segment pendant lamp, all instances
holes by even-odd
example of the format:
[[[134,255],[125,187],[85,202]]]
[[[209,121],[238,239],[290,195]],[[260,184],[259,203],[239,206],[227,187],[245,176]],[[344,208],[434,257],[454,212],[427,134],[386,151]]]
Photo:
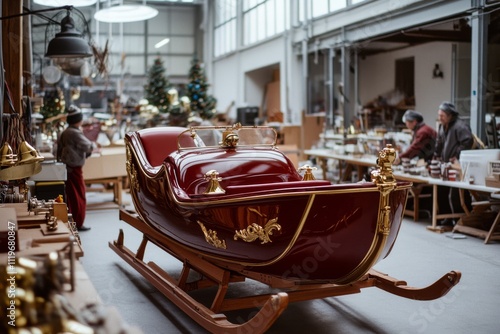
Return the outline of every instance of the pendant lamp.
[[[96,0],[74,0],[70,1],[66,0],[34,0],[34,3],[37,4],[49,7],[56,7],[66,5],[70,5],[76,7],[83,7],[93,5],[98,1]]]
[[[125,5],[121,5],[115,6],[99,10],[94,15],[94,17],[97,21],[109,23],[120,23],[142,21],[150,19],[158,15],[158,10],[152,7],[144,5]]]
[[[68,11],[67,16],[62,19],[61,24],[61,32],[56,34],[54,38],[49,42],[45,56],[51,58],[82,58],[91,57],[93,54],[90,49],[89,44],[75,28],[75,23],[70,15],[70,11]]]

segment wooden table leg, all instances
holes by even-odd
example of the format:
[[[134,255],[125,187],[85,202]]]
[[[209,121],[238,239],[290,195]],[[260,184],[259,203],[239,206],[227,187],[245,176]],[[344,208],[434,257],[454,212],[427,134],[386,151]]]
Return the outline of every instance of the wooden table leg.
[[[421,193],[422,189],[418,183],[417,185],[412,187],[411,190],[411,191],[413,194],[413,215],[414,221],[418,221],[419,217],[419,201],[420,201],[419,197]]]
[[[350,164],[346,164],[346,168],[344,173],[343,178],[340,178],[341,181],[350,182],[352,181],[352,165]],[[351,177],[350,178],[350,179],[347,178]]]
[[[119,206],[122,206],[122,184],[123,180],[122,177],[118,177],[118,179],[116,183],[116,193],[117,191],[116,197],[116,201]]]
[[[465,190],[461,188],[459,188],[459,192],[460,202],[462,208],[467,216],[471,215],[470,214],[470,212],[466,204],[465,203],[464,196],[464,192]]]
[[[358,181],[361,181],[363,179],[364,173],[364,167],[360,165],[358,165],[357,168],[358,177]]]
[[[327,180],[327,159],[322,157],[316,157],[317,161],[317,163],[320,167],[322,170],[322,174],[323,180]]]
[[[437,223],[438,202],[438,187],[437,185],[433,185],[433,196],[432,215],[432,229],[436,229]]]
[[[489,243],[490,240],[494,233],[496,228],[500,221],[500,211],[496,216],[496,217],[486,237],[484,241],[485,244]]]

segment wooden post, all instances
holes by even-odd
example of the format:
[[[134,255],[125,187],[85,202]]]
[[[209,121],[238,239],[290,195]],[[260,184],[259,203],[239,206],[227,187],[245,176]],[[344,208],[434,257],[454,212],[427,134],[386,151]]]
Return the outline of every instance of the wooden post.
[[[3,63],[5,67],[5,80],[9,86],[14,108],[19,114],[22,114],[22,85],[23,33],[22,17],[17,17],[4,20],[2,20],[2,37]],[[2,16],[14,15],[22,13],[23,1],[2,1]],[[4,112],[9,114],[13,112],[9,105],[6,95],[3,102],[4,104]],[[9,93],[5,90],[5,94]]]

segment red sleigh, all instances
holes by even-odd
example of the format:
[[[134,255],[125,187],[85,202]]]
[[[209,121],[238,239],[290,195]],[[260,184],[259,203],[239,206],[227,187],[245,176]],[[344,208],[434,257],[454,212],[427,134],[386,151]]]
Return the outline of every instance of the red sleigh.
[[[237,333],[249,329],[256,333],[266,331],[291,302],[357,293],[363,288],[376,287],[406,298],[425,300],[440,298],[459,282],[460,272],[450,272],[430,286],[420,289],[409,287],[405,283],[373,270],[374,265],[389,254],[399,232],[410,183],[397,181],[393,178],[391,165],[395,157],[395,150],[388,146],[379,153],[378,169],[372,172],[372,182],[345,184],[332,184],[327,181],[314,179],[311,167],[305,166],[298,171],[290,161],[276,146],[276,133],[271,127],[196,127],[188,129],[174,127],[152,128],[126,134],[127,164],[131,193],[136,212],[121,211],[120,218],[144,233],[144,240],[135,254],[124,246],[123,231],[109,246],[195,321],[211,332]],[[148,241],[155,244],[184,263],[182,275],[176,280],[152,262],[142,262]],[[238,298],[228,298],[226,293],[233,282],[242,282],[247,278],[261,282],[283,292]],[[256,307],[260,310],[253,318],[242,324],[229,322],[223,312]],[[188,292],[214,286],[219,287],[211,305],[204,305],[193,298]],[[202,275],[196,282],[187,280],[191,269]]]

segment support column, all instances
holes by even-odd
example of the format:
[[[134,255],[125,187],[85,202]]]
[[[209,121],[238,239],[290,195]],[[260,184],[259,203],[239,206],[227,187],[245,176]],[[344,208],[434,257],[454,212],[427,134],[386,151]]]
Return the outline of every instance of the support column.
[[[485,13],[481,6],[476,12],[472,13],[471,18],[472,35],[471,38],[471,114],[470,123],[472,131],[480,138],[485,138],[485,115],[487,111],[487,68],[488,36],[488,32],[489,14]],[[482,3],[485,1],[479,1]]]
[[[339,98],[343,100],[343,108],[344,126],[347,131],[350,125],[351,113],[350,90],[351,92],[350,86],[351,88],[350,81],[350,61],[349,46],[343,44],[341,48],[342,76],[342,81],[343,85],[341,89]]]

